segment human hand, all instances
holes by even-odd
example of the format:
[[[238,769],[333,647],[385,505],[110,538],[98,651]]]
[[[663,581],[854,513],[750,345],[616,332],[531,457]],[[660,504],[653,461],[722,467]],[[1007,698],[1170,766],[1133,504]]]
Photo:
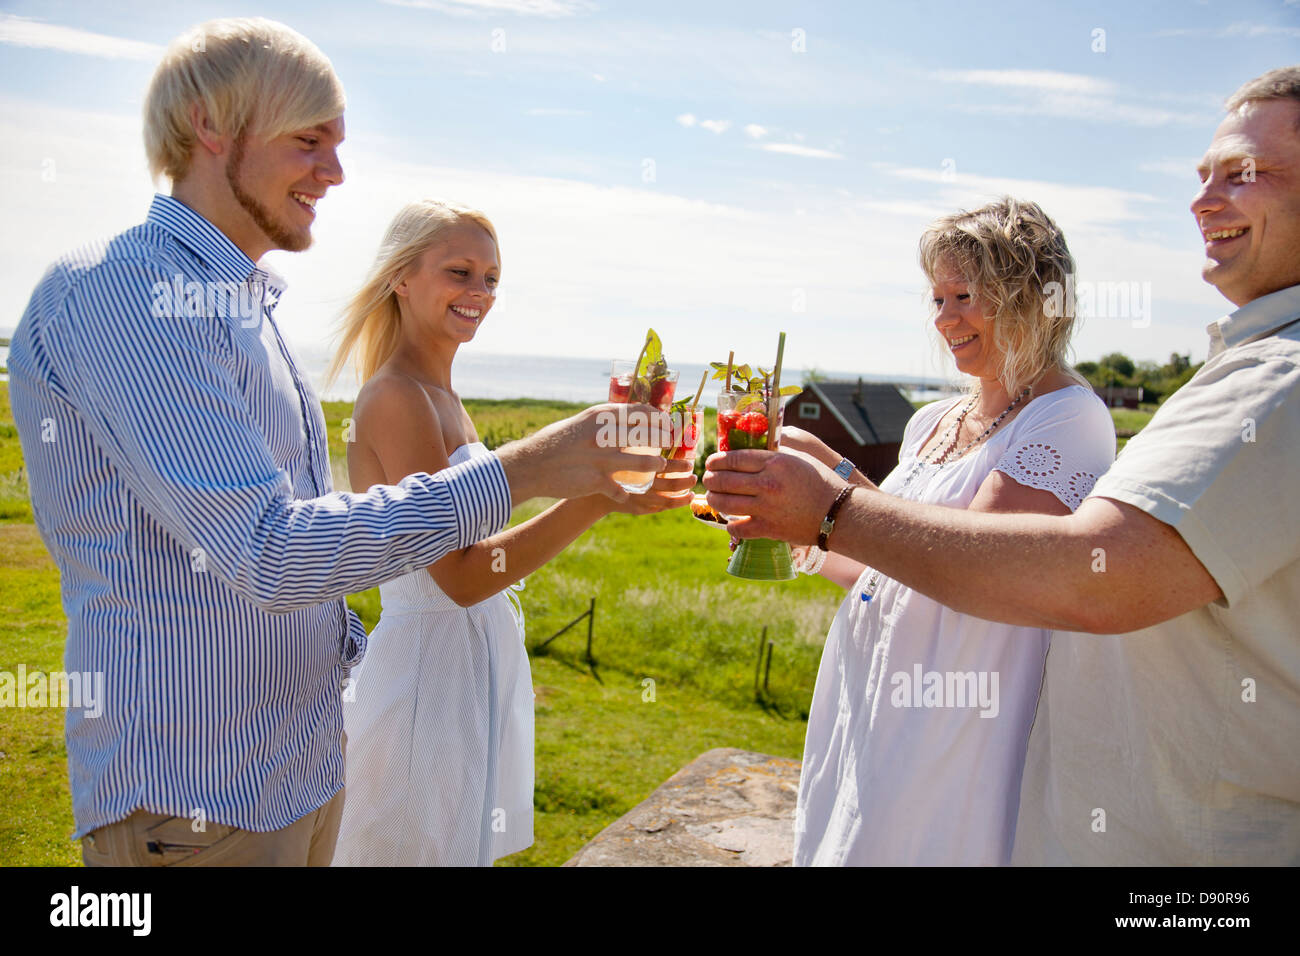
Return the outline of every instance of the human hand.
[[[786,541],[798,545],[815,543],[822,520],[845,483],[831,469],[804,452],[793,450],[778,452],[755,450],[738,450],[711,455],[707,461],[704,479],[709,504],[721,513],[733,516],[727,527],[734,538],[760,537]]]
[[[628,495],[627,500],[609,505],[611,511],[629,514],[651,514],[689,505],[693,497],[693,491],[696,481],[693,469],[694,460],[671,460],[666,463],[668,470],[656,476],[653,485],[646,493]]]
[[[672,446],[671,418],[651,405],[606,403],[588,408],[568,418],[546,426],[529,437],[508,444],[497,452],[510,486],[512,499],[516,503],[536,496],[571,498],[600,493],[619,503],[630,497],[612,477],[615,472],[659,472],[665,464],[661,452],[634,453],[625,449],[630,446],[659,449]]]

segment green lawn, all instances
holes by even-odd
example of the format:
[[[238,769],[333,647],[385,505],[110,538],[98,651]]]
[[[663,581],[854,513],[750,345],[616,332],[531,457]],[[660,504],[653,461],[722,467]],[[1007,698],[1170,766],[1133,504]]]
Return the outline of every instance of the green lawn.
[[[775,585],[742,582],[725,575],[726,535],[677,511],[642,519],[614,514],[597,524],[547,567],[529,577],[523,596],[530,649],[584,611],[595,596],[594,672],[584,664],[585,623],[563,635],[531,663],[537,696],[536,741],[535,846],[502,862],[507,865],[558,865],[692,758],[713,747],[732,746],[798,758],[822,642],[842,592],[820,578]],[[0,611],[6,623],[0,642],[0,670],[61,670],[65,625],[56,570],[33,526],[20,450],[8,403],[7,386],[0,384]],[[0,709],[0,865],[66,865],[79,863],[79,850],[67,839],[73,828],[60,709]],[[563,402],[466,402],[484,440],[492,446],[517,437],[578,408]],[[325,404],[335,475],[345,479],[343,437],[348,403]],[[762,627],[774,646],[768,694],[756,702],[753,679]],[[369,628],[380,612],[377,589],[348,598]],[[1150,413],[1114,411],[1117,428],[1139,430]],[[516,510],[513,521],[525,520],[547,504],[535,501]],[[712,415],[708,415],[705,442],[712,441]]]
[[[522,597],[531,648],[597,601],[593,646],[595,673],[584,664],[585,623],[556,640],[532,665],[537,696],[535,846],[502,862],[511,865],[558,865],[687,762],[713,746],[735,746],[798,758],[822,640],[838,602],[837,588],[818,578],[777,585],[743,583],[725,575],[726,535],[679,512],[637,519],[615,514],[597,524],[548,567],[530,577]],[[67,839],[73,828],[60,709],[0,709],[0,865],[66,865],[79,863],[79,849]],[[31,522],[20,451],[4,386],[0,384],[0,490],[12,490],[0,522],[0,610],[7,623],[0,645],[0,670],[60,671],[66,623],[59,600],[58,574]],[[493,445],[526,433],[579,407],[549,402],[468,402],[483,439]],[[757,703],[753,688],[759,637],[765,624],[774,646],[768,694]],[[335,473],[342,472],[345,403],[326,404]],[[374,589],[348,599],[369,627],[378,619],[378,592]],[[548,504],[534,501],[516,510],[513,521],[524,520]]]

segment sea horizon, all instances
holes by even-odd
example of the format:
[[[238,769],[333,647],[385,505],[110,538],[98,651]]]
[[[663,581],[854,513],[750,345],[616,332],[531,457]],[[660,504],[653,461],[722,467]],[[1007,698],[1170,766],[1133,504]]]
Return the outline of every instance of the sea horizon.
[[[462,399],[536,399],[593,404],[607,400],[610,360],[597,358],[486,353],[464,350],[456,357],[453,373],[453,387]],[[359,389],[350,372],[344,372],[334,384],[326,388],[325,376],[332,354],[325,346],[295,343],[290,346],[301,371],[305,373],[322,401],[353,401]],[[819,379],[837,381],[889,382],[898,385],[910,400],[928,400],[946,393],[954,384],[937,379],[905,374],[891,375],[878,373],[817,368],[815,372]],[[677,398],[693,395],[709,366],[702,362],[670,363],[679,373]],[[783,369],[783,384],[803,384],[810,369]],[[710,379],[705,385],[700,401],[712,406],[722,383]],[[8,346],[0,346],[0,368],[7,368]],[[11,338],[13,330],[0,329],[0,338]],[[7,371],[0,374],[0,381],[8,381]]]
[[[452,386],[462,399],[541,399],[592,404],[607,401],[611,359],[476,353],[462,350],[454,361]],[[359,389],[349,372],[341,374],[338,381],[326,389],[324,378],[331,356],[327,350],[302,347],[296,356],[322,401],[353,401]],[[818,380],[878,382],[895,383],[914,401],[934,397],[951,385],[935,378],[822,369],[815,369]],[[675,397],[693,396],[700,385],[701,376],[712,371],[709,365],[694,362],[668,363],[680,373]],[[722,383],[708,378],[701,394],[701,403],[712,406]],[[807,369],[783,369],[782,384],[804,384]]]

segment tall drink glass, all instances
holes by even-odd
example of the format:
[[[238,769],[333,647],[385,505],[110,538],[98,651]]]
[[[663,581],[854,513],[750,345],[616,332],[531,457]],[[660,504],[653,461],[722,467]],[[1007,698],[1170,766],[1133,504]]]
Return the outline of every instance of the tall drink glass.
[[[613,403],[630,403],[635,398],[631,394],[635,373],[635,362],[628,360],[614,360],[611,365],[608,400]],[[667,413],[672,403],[679,372],[669,369],[663,377],[652,384],[648,401],[644,398],[638,399]],[[626,492],[634,494],[644,494],[653,484],[656,472],[619,471],[612,476]],[[663,449],[656,447],[628,446],[627,451],[642,454],[659,454]]]
[[[778,403],[777,420],[770,423],[765,399],[757,393],[723,389],[718,396],[718,451],[723,452],[748,448],[767,449],[769,429],[775,428],[778,439],[783,412]],[[787,542],[756,538],[743,540],[732,555],[727,568],[729,574],[750,580],[769,581],[794,580],[797,576]]]

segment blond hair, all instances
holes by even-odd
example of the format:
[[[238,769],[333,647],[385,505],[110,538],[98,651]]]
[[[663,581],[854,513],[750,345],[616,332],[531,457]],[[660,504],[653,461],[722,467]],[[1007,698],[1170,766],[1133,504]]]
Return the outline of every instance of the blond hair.
[[[151,174],[156,181],[163,174],[175,183],[187,175],[196,138],[190,115],[191,105],[201,102],[218,133],[240,136],[248,132],[269,139],[293,130],[311,127],[342,115],[345,105],[344,92],[328,58],[310,41],[283,24],[262,18],[225,18],[199,24],[171,42],[153,76],[144,103],[144,141]]]
[[[927,227],[920,240],[920,263],[927,277],[933,284],[942,268],[955,268],[972,287],[989,312],[985,316],[995,349],[1004,357],[998,379],[1013,396],[1051,370],[1060,370],[1083,385],[1086,381],[1068,364],[1067,355],[1074,326],[1074,283],[1068,280],[1076,267],[1061,230],[1036,203],[1005,197],[977,209],[944,216]],[[1062,307],[1047,307],[1049,300]]]
[[[1234,112],[1247,103],[1275,100],[1288,100],[1300,104],[1300,65],[1273,69],[1245,83],[1230,96],[1225,105],[1228,112]],[[1296,128],[1300,131],[1300,115],[1297,115]]]
[[[409,203],[398,212],[385,234],[373,265],[361,288],[352,298],[344,311],[337,334],[339,345],[326,376],[326,387],[332,384],[345,365],[352,361],[361,383],[367,381],[394,352],[400,339],[401,318],[396,287],[421,256],[448,228],[465,221],[476,223],[490,235],[498,251],[498,267],[500,263],[499,241],[493,225],[484,213],[458,203],[427,199]]]

